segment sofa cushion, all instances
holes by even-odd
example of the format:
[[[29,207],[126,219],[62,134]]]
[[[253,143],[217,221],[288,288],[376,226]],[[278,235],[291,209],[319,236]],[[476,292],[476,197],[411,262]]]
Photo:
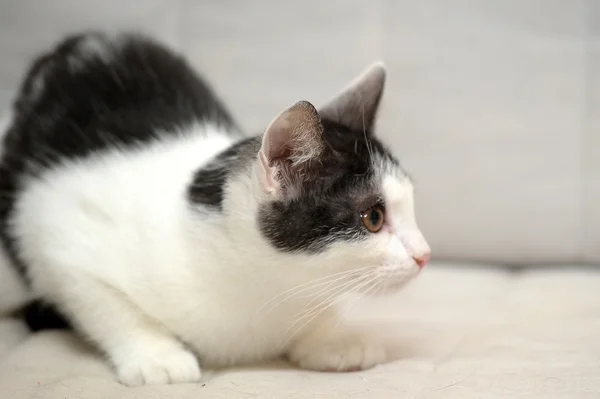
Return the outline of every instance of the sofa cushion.
[[[392,297],[356,304],[348,318],[386,341],[390,350],[391,362],[363,372],[334,374],[296,370],[283,362],[254,367],[205,371],[203,382],[194,384],[129,388],[117,383],[114,375],[98,354],[69,333],[47,332],[26,336],[18,322],[6,320],[0,322],[0,396],[13,399],[114,398],[214,398],[247,397],[276,398],[344,398],[348,397],[381,398],[417,397],[425,399],[516,398],[514,397],[596,399],[600,390],[600,299],[597,293],[600,282],[600,272],[572,267],[561,269],[535,269],[518,273],[476,265],[469,267],[457,264],[433,264],[403,291]]]

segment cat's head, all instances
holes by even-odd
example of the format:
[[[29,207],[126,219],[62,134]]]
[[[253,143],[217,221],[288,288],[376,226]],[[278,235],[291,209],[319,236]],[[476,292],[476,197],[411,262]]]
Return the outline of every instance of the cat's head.
[[[308,267],[319,267],[324,275],[343,275],[346,271],[349,277],[363,283],[363,291],[374,286],[393,288],[401,285],[417,274],[429,259],[430,249],[417,225],[415,218],[412,182],[396,159],[377,138],[374,129],[378,109],[384,88],[386,71],[382,63],[377,63],[369,68],[329,103],[318,109],[308,102],[301,101],[284,110],[270,124],[264,133],[254,173],[261,193],[258,222],[261,234],[276,250],[294,255],[310,255],[313,260]]]

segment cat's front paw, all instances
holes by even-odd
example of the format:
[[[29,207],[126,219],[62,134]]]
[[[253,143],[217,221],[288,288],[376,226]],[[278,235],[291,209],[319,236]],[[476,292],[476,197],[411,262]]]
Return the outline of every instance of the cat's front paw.
[[[119,379],[124,385],[133,386],[159,384],[198,382],[201,376],[201,371],[196,357],[190,352],[181,348],[174,348],[167,351],[151,351],[144,353],[137,353],[116,363],[116,367]]]
[[[296,344],[290,351],[288,355],[289,359],[301,367],[307,369],[322,371],[356,371],[368,369],[376,365],[386,361],[386,352],[384,347],[380,343],[372,341],[361,335],[357,334],[355,335],[345,335],[337,337],[329,337],[324,340],[314,337],[308,338]]]

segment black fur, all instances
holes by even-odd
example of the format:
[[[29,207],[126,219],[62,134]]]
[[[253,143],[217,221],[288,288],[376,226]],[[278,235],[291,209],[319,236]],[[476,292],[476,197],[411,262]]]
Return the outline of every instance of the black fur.
[[[381,166],[378,162],[384,162],[399,167],[398,163],[370,131],[354,131],[335,122],[323,120],[323,138],[325,145],[325,152],[314,163],[314,168],[304,171],[308,177],[304,179],[300,196],[286,201],[278,201],[264,204],[260,210],[259,223],[262,233],[276,248],[286,251],[305,251],[313,253],[324,250],[330,244],[338,240],[362,240],[370,233],[363,226],[359,216],[362,211],[376,204],[384,205],[382,199],[382,193],[376,179],[376,173]]]
[[[72,329],[71,325],[63,315],[53,306],[37,300],[28,304],[23,311],[23,317],[30,331],[34,332],[51,329]]]
[[[192,205],[200,205],[219,210],[222,210],[222,205],[226,181],[229,175],[236,172],[239,168],[248,164],[252,159],[256,157],[261,145],[260,137],[252,137],[240,141],[221,153],[208,164],[199,169],[194,175],[193,180],[188,189],[188,199]]]
[[[0,238],[20,273],[25,275],[25,267],[16,254],[16,238],[11,235],[8,223],[21,183],[26,176],[35,175],[63,160],[77,158],[117,146],[121,148],[151,141],[167,134],[177,134],[180,127],[199,121],[209,120],[232,132],[238,131],[232,118],[211,90],[182,58],[148,38],[130,35],[112,41],[100,33],[87,33],[68,37],[52,51],[37,59],[27,74],[13,109],[14,118],[4,141],[4,153],[0,165]],[[84,50],[85,41],[91,39],[105,48],[104,55]]]

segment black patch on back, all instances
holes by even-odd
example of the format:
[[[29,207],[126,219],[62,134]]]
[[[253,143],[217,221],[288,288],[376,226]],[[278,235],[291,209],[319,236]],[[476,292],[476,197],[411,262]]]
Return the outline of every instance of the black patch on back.
[[[277,248],[284,251],[300,251],[314,253],[324,250],[329,244],[337,240],[362,240],[369,234],[363,226],[359,216],[361,211],[382,202],[380,189],[375,181],[377,165],[371,160],[375,157],[399,167],[398,162],[370,132],[354,131],[334,122],[322,120],[326,148],[313,170],[306,171],[308,176],[304,181],[300,196],[286,201],[277,201],[264,204],[259,211],[259,224],[262,234]]]
[[[229,175],[235,172],[244,165],[248,165],[250,160],[257,155],[261,144],[260,137],[252,137],[238,142],[221,153],[210,162],[195,172],[193,179],[188,189],[188,200],[193,205],[203,205],[221,211],[224,196],[225,184]]]
[[[196,122],[209,121],[231,132],[238,131],[233,119],[209,87],[191,68],[183,58],[150,39],[137,35],[123,36],[114,42],[98,32],[70,36],[57,45],[55,49],[35,60],[25,78],[13,107],[13,120],[4,139],[4,151],[0,164],[0,239],[20,273],[25,275],[25,266],[16,255],[16,240],[7,224],[25,178],[34,176],[64,160],[85,157],[93,153],[116,147],[123,148],[144,144],[169,135],[179,134],[180,129]],[[100,53],[85,49],[83,43],[91,37],[106,50]]]

